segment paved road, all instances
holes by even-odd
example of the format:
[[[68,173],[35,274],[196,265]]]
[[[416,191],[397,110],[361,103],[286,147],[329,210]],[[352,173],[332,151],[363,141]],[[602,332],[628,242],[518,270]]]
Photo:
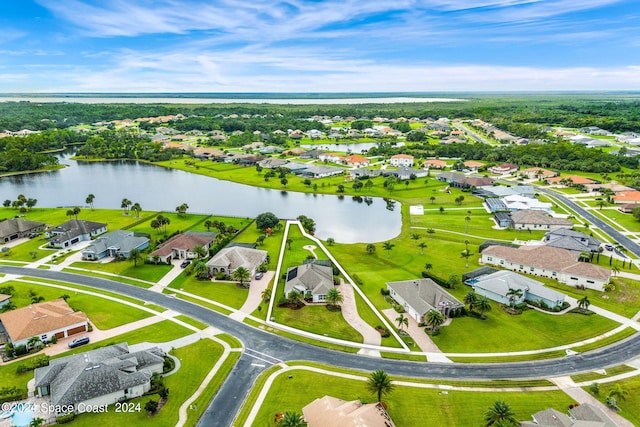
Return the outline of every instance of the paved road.
[[[583,218],[587,220],[602,230],[620,244],[624,246],[628,250],[640,258],[640,246],[631,239],[626,236],[604,221],[587,210],[578,205],[570,199],[564,196],[547,189],[541,187],[537,187],[537,190],[557,199],[574,211]]]
[[[226,316],[195,304],[141,288],[105,279],[56,271],[18,267],[0,266],[0,273],[22,275],[69,282],[106,290],[150,302],[187,315],[224,331],[240,339],[249,350],[244,354],[208,408],[199,425],[229,427],[240,405],[260,372],[271,364],[280,361],[305,360],[360,370],[367,373],[377,369],[382,369],[391,374],[400,376],[445,379],[509,379],[542,378],[593,370],[619,364],[640,356],[640,333],[606,348],[565,358],[525,362],[492,364],[426,363],[374,358],[336,351],[314,346],[269,333],[233,320]]]

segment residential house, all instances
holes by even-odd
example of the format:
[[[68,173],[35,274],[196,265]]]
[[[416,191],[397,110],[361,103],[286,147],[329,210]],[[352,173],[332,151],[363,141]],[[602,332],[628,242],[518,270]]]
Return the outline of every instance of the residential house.
[[[596,238],[574,230],[561,228],[546,233],[542,240],[545,245],[574,251],[579,253],[586,252],[592,253],[597,252],[600,247],[602,242]]]
[[[528,197],[531,198],[535,197],[535,189],[533,186],[525,185],[510,186],[494,185],[487,186],[478,186],[475,191],[482,195],[499,197],[503,197],[515,195]]]
[[[525,421],[518,424],[522,427],[618,427],[618,424],[613,421],[608,415],[599,408],[589,403],[583,403],[569,408],[569,415],[566,414],[552,408],[547,409],[533,414],[532,421]]]
[[[344,169],[336,167],[326,166],[314,165],[303,169],[298,173],[302,176],[313,178],[319,178],[337,175],[344,174]]]
[[[132,249],[136,249],[140,251],[146,249],[149,245],[150,240],[148,235],[124,230],[117,230],[98,237],[94,242],[82,251],[82,259],[94,261],[107,257],[111,257],[128,258]]]
[[[486,207],[491,213],[502,212],[509,210],[506,205],[502,199],[494,197],[490,197],[485,199],[483,203]],[[509,225],[511,222],[511,218],[508,214],[509,220]]]
[[[436,179],[445,182],[453,186],[462,188],[464,182],[467,178],[465,174],[460,173],[456,172],[444,172],[436,175]]]
[[[346,165],[358,168],[361,167],[366,167],[370,165],[370,160],[367,158],[360,156],[355,155],[349,155],[351,156],[346,156],[343,160]]]
[[[96,407],[109,405],[142,396],[151,389],[152,373],[162,373],[165,353],[158,347],[132,352],[126,343],[120,343],[69,356],[50,360],[49,365],[35,369],[34,375],[35,386],[39,396],[51,396],[51,408],[57,408],[55,414],[92,412]]]
[[[616,193],[613,197],[613,201],[617,204],[621,204],[640,203],[640,191],[634,190],[632,191],[628,191]]]
[[[514,211],[531,210],[535,210],[539,211],[550,212],[552,208],[552,203],[545,202],[541,202],[537,199],[531,197],[527,197],[514,194],[509,196],[504,197],[501,199],[505,204],[508,210]]]
[[[584,185],[595,184],[596,181],[581,176],[572,175],[568,176],[558,176],[545,180],[550,184],[558,184],[563,185],[566,181],[567,185],[577,185],[581,184]]]
[[[12,296],[13,295],[0,294],[0,309],[2,309],[5,305],[10,304],[11,301],[10,300]]]
[[[405,154],[398,154],[390,157],[390,162],[391,166],[398,167],[404,166],[405,167],[412,167],[414,163],[414,156],[409,155]]]
[[[618,205],[618,210],[623,213],[633,213],[633,210],[639,207],[640,207],[640,203],[629,203],[627,204],[623,204],[619,206]]]
[[[541,210],[519,210],[512,213],[513,228],[519,230],[554,230],[560,228],[572,228],[574,224],[571,220],[564,218],[556,218]]]
[[[487,177],[476,177],[472,176],[465,179],[462,184],[462,188],[471,188],[471,189],[479,187],[491,185],[494,183],[494,179]]]
[[[516,248],[494,245],[482,250],[481,263],[495,265],[514,271],[558,280],[560,283],[602,291],[605,284],[609,282],[611,271],[587,262],[578,262],[579,255],[575,252],[564,249],[541,245],[533,246],[523,246]]]
[[[211,275],[214,276],[218,273],[223,273],[230,276],[238,267],[244,267],[253,275],[259,266],[266,262],[267,256],[267,251],[237,246],[230,247],[228,246],[221,250],[209,260],[206,264],[209,269]]]
[[[363,404],[360,400],[346,401],[330,396],[325,396],[315,400],[302,408],[304,419],[308,427],[344,427],[348,426],[359,427],[396,427],[381,403],[377,403]]]
[[[8,334],[9,340],[14,346],[26,345],[31,337],[38,337],[44,342],[49,340],[54,336],[59,339],[88,331],[88,317],[82,312],[73,310],[63,298],[34,304],[0,314],[0,322]]]
[[[491,210],[494,214],[494,219],[496,223],[499,227],[505,228],[512,227],[512,222],[510,213],[502,211],[502,209]],[[500,200],[498,199],[487,199],[487,201],[494,200]]]
[[[324,152],[320,150],[310,150],[300,154],[300,158],[303,159],[319,159],[320,155],[324,154]]]
[[[517,165],[512,164],[508,163],[504,163],[502,164],[493,166],[488,168],[488,171],[495,174],[501,175],[506,174],[510,174],[517,171],[519,169]]]
[[[301,265],[292,267],[287,270],[284,291],[286,298],[294,290],[301,293],[305,299],[310,299],[315,303],[325,302],[328,291],[334,287],[333,272],[332,266],[317,262],[311,262]]]
[[[530,179],[536,179],[543,180],[555,177],[559,175],[558,173],[550,170],[536,167],[535,167],[520,170],[520,174]]]
[[[523,302],[537,303],[542,302],[549,308],[561,307],[565,301],[565,295],[545,287],[541,282],[532,279],[507,270],[502,270],[490,274],[477,277],[470,281],[472,287],[477,294],[483,295],[492,300],[502,304],[509,305],[512,301],[509,299],[515,297],[508,294],[510,290],[519,290],[522,295],[513,300],[513,304],[519,304]]]
[[[445,161],[437,159],[430,159],[423,162],[423,167],[427,169],[432,169],[430,168],[437,169],[443,169],[447,167],[448,165]]]
[[[211,148],[203,147],[199,147],[195,149],[194,149],[193,153],[196,158],[204,159],[206,160],[214,158],[217,156],[224,156],[224,151]]]
[[[486,165],[485,163],[471,160],[463,162],[464,167],[472,172],[478,172],[478,170],[482,168]]]
[[[427,278],[410,280],[387,283],[387,288],[391,297],[404,308],[407,314],[419,324],[424,322],[426,313],[432,310],[438,311],[446,317],[454,317],[461,313],[463,308],[463,304],[447,291],[432,280]]]
[[[416,169],[409,167],[400,167],[399,169],[391,170],[386,170],[382,173],[386,176],[394,176],[400,180],[407,180],[414,176],[415,178],[419,178],[424,177],[428,175],[428,171],[421,169]]]
[[[360,179],[367,178],[371,178],[379,176],[382,174],[382,170],[378,169],[359,168],[357,169],[350,169],[349,171],[350,179],[354,179],[358,178]]]
[[[195,251],[195,247],[202,247],[207,253],[214,242],[217,233],[211,232],[185,232],[173,236],[165,242],[161,243],[157,249],[150,253],[147,259],[154,262],[170,263],[174,259],[194,259],[199,256]]]
[[[57,248],[67,248],[79,242],[91,240],[96,236],[106,232],[108,224],[89,221],[72,219],[54,228],[50,229],[45,232],[45,236],[50,239],[49,246]]]
[[[268,157],[257,163],[260,167],[267,169],[272,169],[276,168],[281,167],[288,163],[289,161],[285,159],[276,158],[270,157]]]
[[[299,174],[303,171],[309,167],[309,165],[304,163],[296,162],[289,162],[282,166],[282,167],[287,169],[291,171],[291,172],[295,174]]]
[[[322,153],[318,155],[318,159],[321,161],[325,162],[340,163],[345,158],[342,155],[333,153]]]
[[[0,222],[0,243],[6,243],[16,239],[28,237],[33,234],[41,232],[46,228],[46,224],[41,222],[18,219],[7,219]]]

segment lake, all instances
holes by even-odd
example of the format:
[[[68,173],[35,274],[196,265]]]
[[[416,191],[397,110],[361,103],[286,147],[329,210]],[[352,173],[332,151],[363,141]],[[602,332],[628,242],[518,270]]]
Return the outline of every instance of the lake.
[[[133,161],[93,162],[77,162],[64,155],[59,162],[69,166],[57,171],[4,177],[0,178],[0,200],[15,200],[19,194],[38,200],[37,207],[84,206],[87,194],[95,194],[95,208],[119,208],[123,197],[140,204],[143,210],[174,211],[176,206],[187,202],[190,212],[255,218],[261,212],[270,211],[282,218],[295,218],[300,215],[305,215],[314,219],[317,225],[316,236],[323,239],[330,237],[341,243],[372,242],[386,241],[398,235],[401,230],[401,216],[399,203],[392,212],[382,198],[372,198],[370,204],[354,201],[351,196],[317,195],[259,188]]]

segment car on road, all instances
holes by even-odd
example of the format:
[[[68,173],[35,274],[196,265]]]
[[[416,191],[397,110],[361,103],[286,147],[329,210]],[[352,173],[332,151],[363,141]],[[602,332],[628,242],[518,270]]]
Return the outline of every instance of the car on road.
[[[263,273],[262,272],[258,272],[255,276],[256,281],[257,280],[259,280],[263,277]]]
[[[68,344],[68,347],[71,348],[75,348],[89,343],[90,341],[89,337],[84,336],[84,337],[79,338],[75,339]]]
[[[190,260],[186,260],[184,261],[180,264],[181,269],[182,268],[186,268],[189,264],[190,266],[191,261]]]
[[[609,244],[605,244],[604,247],[607,251],[612,251],[614,250],[614,246]]]

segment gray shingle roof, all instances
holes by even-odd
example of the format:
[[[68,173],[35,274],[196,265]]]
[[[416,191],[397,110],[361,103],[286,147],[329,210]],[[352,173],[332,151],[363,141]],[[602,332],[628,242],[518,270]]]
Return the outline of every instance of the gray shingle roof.
[[[472,286],[488,290],[503,296],[507,296],[508,289],[519,289],[553,301],[564,300],[565,295],[544,287],[542,283],[522,275],[509,271],[502,270],[491,274],[483,276],[477,278],[477,282]]]
[[[313,295],[326,295],[329,289],[333,288],[333,271],[332,267],[312,263],[308,263],[303,265],[292,267],[287,270],[287,280],[285,284],[285,294],[287,294],[294,288],[301,290],[311,291]]]
[[[36,228],[44,226],[45,224],[41,222],[17,219],[8,219],[0,222],[0,237],[10,236],[17,233],[23,233]]]
[[[464,306],[456,298],[430,279],[420,279],[418,280],[410,280],[395,282],[387,282],[387,288],[392,289],[419,313],[423,314],[433,309],[439,310],[442,303],[448,304],[452,308]]]

